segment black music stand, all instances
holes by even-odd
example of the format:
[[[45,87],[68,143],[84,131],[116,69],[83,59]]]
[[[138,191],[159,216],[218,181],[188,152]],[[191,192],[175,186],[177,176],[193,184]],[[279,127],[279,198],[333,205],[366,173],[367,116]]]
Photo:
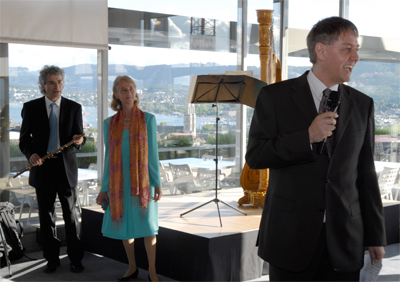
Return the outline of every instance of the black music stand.
[[[192,81],[196,80],[193,85],[193,91],[189,90],[188,96],[186,101],[190,103],[213,103],[212,107],[216,107],[216,158],[214,159],[216,166],[215,194],[215,198],[188,211],[180,215],[181,217],[186,214],[191,212],[208,204],[214,202],[217,206],[218,213],[221,227],[222,227],[222,222],[218,203],[220,202],[246,216],[247,214],[223,201],[218,198],[218,126],[219,120],[217,103],[227,103],[244,104],[254,108],[257,97],[262,87],[266,86],[266,83],[246,75],[201,75],[196,77],[192,77]]]

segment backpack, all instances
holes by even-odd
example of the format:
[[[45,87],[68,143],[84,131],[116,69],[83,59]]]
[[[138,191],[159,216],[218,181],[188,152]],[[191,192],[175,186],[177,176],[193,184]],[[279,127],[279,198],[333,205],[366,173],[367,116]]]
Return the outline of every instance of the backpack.
[[[22,226],[19,222],[15,220],[15,208],[13,204],[8,202],[0,202],[0,222],[7,244],[13,249],[9,253],[9,259],[12,260],[20,259],[24,254],[24,249],[20,239],[23,235],[23,230]],[[0,236],[0,250],[4,251],[3,243]],[[17,227],[17,223],[19,226],[19,232]]]

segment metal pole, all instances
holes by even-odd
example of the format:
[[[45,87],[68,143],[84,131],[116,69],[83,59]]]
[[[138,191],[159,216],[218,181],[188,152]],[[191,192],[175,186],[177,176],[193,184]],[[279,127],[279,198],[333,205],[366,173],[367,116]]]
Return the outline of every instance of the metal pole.
[[[104,164],[105,154],[104,150],[103,129],[103,123],[104,119],[108,117],[108,50],[98,50],[97,55],[97,63],[98,61],[97,70],[97,90],[97,100],[98,104],[97,119],[98,117],[97,126],[98,129],[97,134],[97,160],[98,182],[101,183]]]

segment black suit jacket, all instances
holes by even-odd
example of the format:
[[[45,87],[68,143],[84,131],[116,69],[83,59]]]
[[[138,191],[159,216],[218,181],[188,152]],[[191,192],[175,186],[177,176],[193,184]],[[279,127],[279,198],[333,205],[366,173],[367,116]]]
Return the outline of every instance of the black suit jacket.
[[[45,96],[25,103],[21,112],[22,120],[20,135],[20,141],[19,145],[21,150],[28,160],[35,152],[41,157],[47,154],[47,150],[50,130],[49,120],[46,109],[45,100]],[[82,116],[82,109],[80,104],[66,98],[61,97],[59,122],[58,126],[60,143],[61,146],[72,140],[74,135],[83,133]],[[70,187],[74,187],[77,185],[78,173],[78,168],[76,155],[74,147],[81,148],[85,142],[86,138],[83,143],[79,146],[68,146],[62,153],[66,174]],[[43,165],[33,167],[30,172],[29,183],[33,187],[38,188],[44,175]]]
[[[374,163],[374,104],[371,98],[356,90],[345,85],[338,85],[341,96],[341,103],[338,112],[337,127],[334,134],[334,151],[330,161],[326,154],[318,155],[315,144],[310,148],[308,128],[317,115],[316,109],[308,82],[306,72],[303,76],[264,87],[258,97],[251,125],[246,160],[250,168],[255,169],[270,168],[270,180],[261,221],[258,240],[260,257],[276,266],[290,271],[299,272],[305,269],[310,262],[316,248],[326,210],[326,222],[327,244],[333,267],[339,272],[358,271],[363,265],[364,246],[381,246],[386,244],[383,211]]]

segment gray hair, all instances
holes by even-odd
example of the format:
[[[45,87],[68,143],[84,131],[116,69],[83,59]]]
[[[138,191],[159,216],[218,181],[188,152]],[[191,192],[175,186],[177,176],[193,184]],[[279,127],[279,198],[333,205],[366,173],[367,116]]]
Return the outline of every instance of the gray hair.
[[[122,105],[119,99],[116,98],[115,93],[118,93],[119,91],[120,86],[120,82],[123,81],[133,84],[136,94],[136,100],[134,101],[134,105],[137,106],[138,106],[139,102],[139,97],[136,90],[137,88],[136,84],[132,78],[126,75],[121,75],[123,76],[117,76],[113,84],[113,91],[111,105],[111,109],[115,111],[117,111],[120,109],[122,109]]]
[[[342,32],[354,31],[357,37],[359,35],[357,27],[350,21],[346,19],[339,17],[330,17],[322,20],[315,24],[309,33],[307,37],[307,45],[310,61],[314,65],[317,61],[317,56],[315,50],[316,44],[320,42],[325,45],[330,45],[337,40]]]
[[[46,65],[41,69],[40,74],[38,80],[39,89],[42,94],[45,94],[45,90],[43,88],[44,84],[45,85],[47,77],[50,75],[61,75],[64,82],[65,78],[65,71],[57,66],[52,65],[50,66]]]

